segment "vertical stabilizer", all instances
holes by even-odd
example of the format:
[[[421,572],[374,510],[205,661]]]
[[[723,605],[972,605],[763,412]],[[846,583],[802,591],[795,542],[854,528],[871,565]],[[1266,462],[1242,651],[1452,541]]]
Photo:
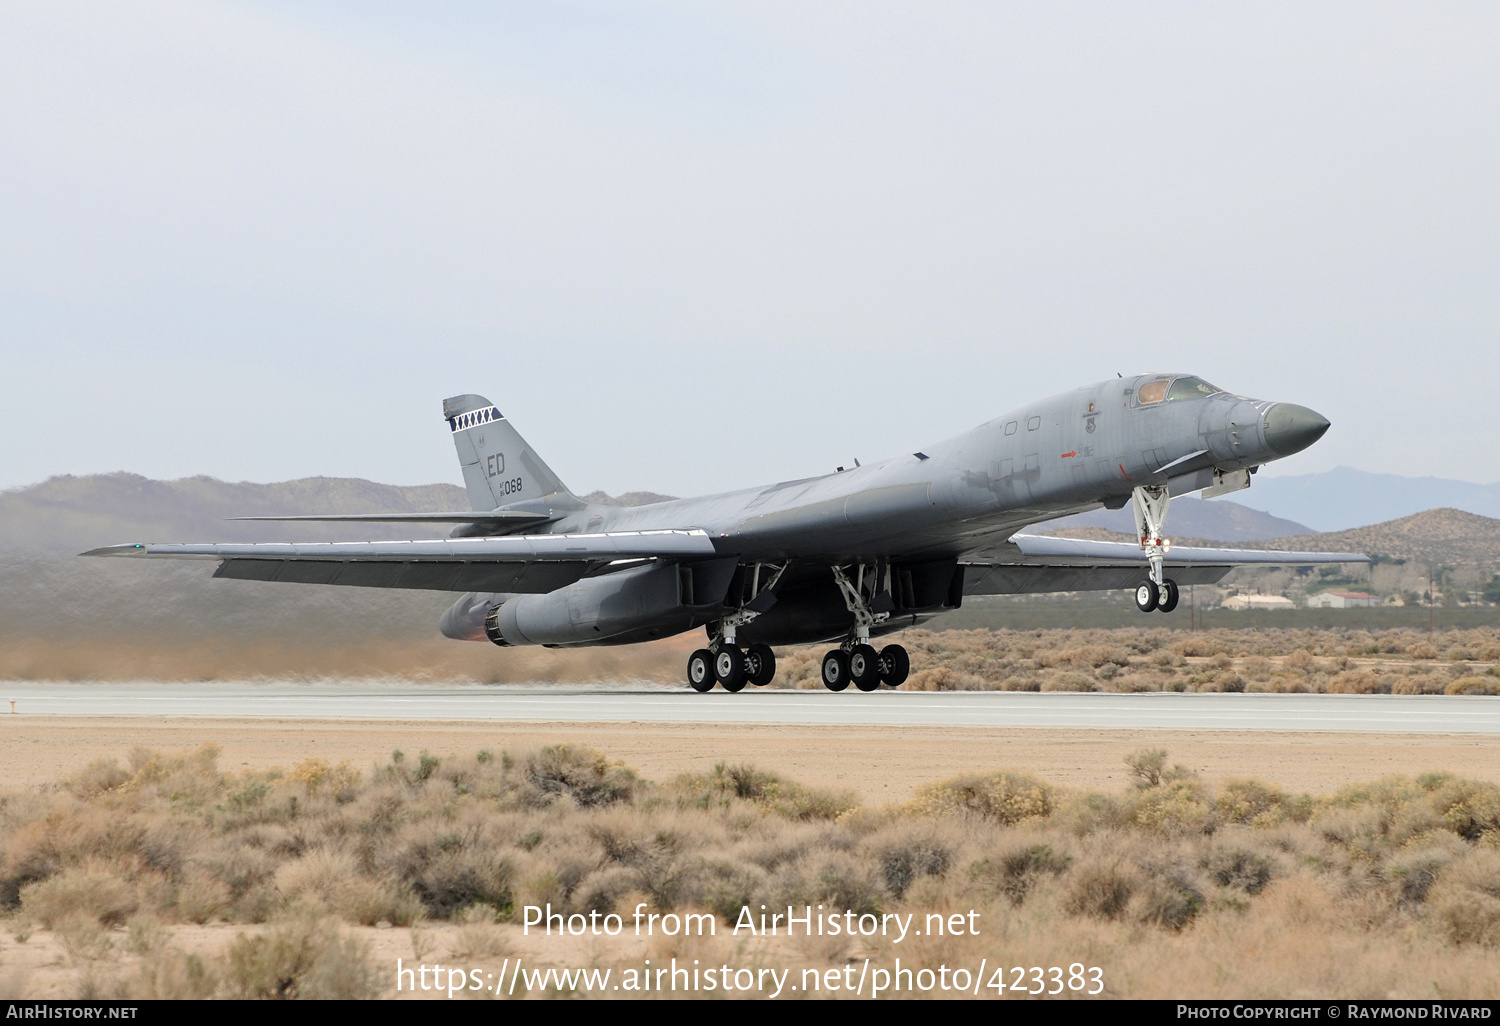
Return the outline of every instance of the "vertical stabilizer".
[[[543,509],[577,508],[583,505],[562,483],[490,401],[479,395],[467,394],[446,399],[442,407],[452,433],[472,508],[487,511],[503,507],[515,507]]]

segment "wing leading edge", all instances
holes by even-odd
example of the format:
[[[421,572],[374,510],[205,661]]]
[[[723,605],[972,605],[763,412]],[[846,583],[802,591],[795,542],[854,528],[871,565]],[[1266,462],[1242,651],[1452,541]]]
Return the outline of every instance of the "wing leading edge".
[[[971,561],[965,560],[964,590],[966,594],[1005,594],[1126,589],[1138,584],[1149,567],[1143,549],[1133,542],[1116,542],[1021,534],[1013,536],[1004,551],[987,553]],[[1304,552],[1173,546],[1167,552],[1163,566],[1180,585],[1213,584],[1239,565],[1305,565],[1339,563],[1369,563],[1369,556],[1360,553]]]

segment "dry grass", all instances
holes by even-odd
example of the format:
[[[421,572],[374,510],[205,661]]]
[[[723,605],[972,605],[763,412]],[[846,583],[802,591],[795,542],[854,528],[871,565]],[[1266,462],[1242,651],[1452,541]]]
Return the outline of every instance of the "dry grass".
[[[906,805],[859,809],[848,794],[811,788],[745,765],[653,783],[593,750],[565,744],[527,753],[394,756],[365,772],[311,758],[287,771],[223,773],[211,748],[178,754],[135,751],[126,766],[101,762],[58,786],[0,795],[0,897],[17,941],[39,925],[58,939],[83,988],[132,997],[372,997],[390,986],[355,933],[358,924],[410,927],[413,957],[430,953],[432,920],[451,925],[443,957],[482,961],[515,951],[521,906],[548,903],[561,912],[713,911],[725,933],[743,907],[820,905],[862,913],[978,910],[980,937],[816,938],[760,950],[757,958],[784,965],[838,965],[857,956],[924,964],[958,960],[1103,965],[1112,996],[1498,996],[1500,980],[1500,787],[1443,773],[1387,778],[1322,796],[1292,795],[1251,779],[1211,788],[1152,748],[1129,756],[1132,784],[1121,792],[1068,791],[1017,769],[977,772],[926,785]],[[246,928],[223,952],[196,955],[179,949],[173,933],[221,920]],[[652,941],[682,957],[723,956],[728,939]]]
[[[1500,630],[1489,628],[1431,634],[1401,629],[1379,631],[1291,629],[1185,631],[1157,628],[1146,630],[908,630],[897,637],[911,656],[912,673],[904,689],[924,691],[987,690],[1022,691],[1128,692],[1160,691],[1385,694],[1500,694]],[[823,648],[795,649],[779,656],[778,684],[799,688],[820,688],[819,665]]]

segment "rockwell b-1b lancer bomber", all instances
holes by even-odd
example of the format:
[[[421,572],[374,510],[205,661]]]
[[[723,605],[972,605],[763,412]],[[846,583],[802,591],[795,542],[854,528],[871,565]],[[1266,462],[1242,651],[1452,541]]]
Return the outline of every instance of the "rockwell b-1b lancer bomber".
[[[1365,555],[1172,547],[1163,532],[1171,496],[1197,491],[1208,497],[1246,488],[1259,465],[1299,452],[1323,436],[1330,422],[1305,407],[1238,397],[1191,375],[1121,377],[1052,397],[948,439],[881,462],[719,495],[624,508],[590,505],[572,494],[487,398],[463,394],[443,402],[473,510],[447,513],[335,515],[244,519],[443,523],[456,525],[447,538],[425,541],[286,544],[131,544],[94,550],[85,555],[219,559],[216,578],[463,592],[439,622],[442,633],[454,639],[555,647],[641,643],[704,627],[709,641],[688,659],[687,682],[699,692],[769,684],[776,670],[772,645],[835,642],[822,661],[822,682],[833,691],[900,686],[909,674],[908,655],[898,643],[876,649],[871,642],[960,606],[965,596],[1130,588],[1141,611],[1174,609],[1182,585],[1216,582],[1237,565],[1363,562]],[[1139,542],[1121,543],[1033,535],[1024,528],[1062,515],[1129,504]]]

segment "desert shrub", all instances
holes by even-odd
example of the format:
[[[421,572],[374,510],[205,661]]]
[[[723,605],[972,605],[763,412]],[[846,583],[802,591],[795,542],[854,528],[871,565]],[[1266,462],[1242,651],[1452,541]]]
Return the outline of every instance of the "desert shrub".
[[[324,911],[335,913],[345,920],[369,926],[384,921],[397,926],[411,926],[422,919],[424,905],[409,882],[378,880],[359,873],[355,860],[349,854],[319,848],[282,865],[275,875],[276,890],[287,899],[298,900]]]
[[[1117,859],[1092,859],[1080,865],[1072,872],[1064,899],[1064,908],[1070,913],[1104,919],[1117,919],[1123,917],[1140,882],[1139,876],[1133,868]]]
[[[314,757],[297,764],[287,775],[288,779],[302,784],[310,797],[322,793],[327,794],[339,801],[348,801],[353,797],[361,781],[361,773],[346,761],[333,766],[325,759]]]
[[[979,690],[986,689],[986,682],[984,678],[976,674],[957,671],[946,665],[927,668],[914,672],[903,686],[903,690],[929,692]]]
[[[206,744],[188,753],[173,755],[137,748],[131,752],[132,778],[122,786],[140,795],[154,797],[176,806],[195,808],[209,803],[223,791],[223,778],[218,772],[217,761],[220,751],[216,745]]]
[[[1477,840],[1487,833],[1500,831],[1500,786],[1491,783],[1459,778],[1419,778],[1419,785],[1431,784],[1431,805],[1445,827],[1467,840]]]
[[[174,905],[178,915],[185,921],[200,924],[209,922],[231,905],[232,897],[230,889],[222,882],[201,872],[192,872],[176,888]]]
[[[1004,825],[1049,817],[1056,808],[1056,792],[1051,786],[1024,772],[1012,770],[1001,770],[988,773],[962,775],[922,786],[906,806],[907,810],[919,815],[940,815],[972,814]]]
[[[1284,671],[1273,674],[1265,684],[1265,692],[1283,694],[1292,693],[1307,693],[1310,689],[1306,679],[1297,673]]]
[[[1455,679],[1445,687],[1444,693],[1450,695],[1487,695],[1491,696],[1500,694],[1500,682],[1494,678],[1470,675]]]
[[[1124,760],[1127,767],[1136,778],[1136,787],[1156,787],[1162,782],[1162,774],[1168,754],[1165,749],[1138,749],[1128,754]]]
[[[1409,904],[1418,904],[1424,902],[1443,869],[1456,859],[1468,854],[1468,845],[1450,837],[1449,844],[1436,843],[1428,845],[1411,846],[1411,850],[1404,849],[1391,859],[1386,869],[1386,873],[1393,886],[1400,901]]]
[[[1208,850],[1200,858],[1199,865],[1213,881],[1221,886],[1240,890],[1253,895],[1261,892],[1274,875],[1274,867],[1271,859],[1262,854],[1235,847],[1217,847]]]
[[[852,910],[856,916],[867,914],[879,915],[882,911],[882,888],[863,867],[840,861],[831,861],[824,864],[813,879],[799,890],[811,896],[810,902],[794,896],[775,904],[805,905],[822,903],[832,908]]]
[[[1163,749],[1138,749],[1126,755],[1124,762],[1135,778],[1135,785],[1140,788],[1150,788],[1174,781],[1189,779],[1196,775],[1192,770],[1179,764],[1175,764],[1170,768],[1166,767],[1167,752]]]
[[[1191,874],[1184,868],[1177,866],[1165,866],[1145,874],[1143,882],[1137,887],[1131,903],[1131,912],[1138,921],[1177,930],[1182,929],[1192,921],[1204,905],[1204,898]]]
[[[730,923],[736,921],[743,907],[754,907],[762,903],[769,904],[769,876],[762,867],[732,859],[709,859],[697,876],[692,901]]]
[[[1041,679],[1040,690],[1046,692],[1090,692],[1098,689],[1095,679],[1089,674],[1074,671],[1072,672],[1050,672]]]
[[[1123,673],[1112,677],[1113,685],[1116,691],[1124,693],[1141,693],[1162,690],[1163,686],[1159,678],[1145,673]]]
[[[118,788],[131,779],[131,773],[121,767],[116,759],[108,758],[93,761],[75,777],[65,783],[65,787],[80,797],[87,798]]]
[[[1333,842],[1348,845],[1356,843],[1361,836],[1376,838],[1383,844],[1401,844],[1410,838],[1443,826],[1432,805],[1428,790],[1409,777],[1390,776],[1372,783],[1346,787],[1322,802],[1313,818],[1313,823]],[[1354,815],[1341,818],[1334,814],[1341,810]]]
[[[1339,673],[1330,679],[1327,686],[1327,694],[1370,694],[1379,693],[1383,690],[1380,677],[1371,671],[1362,669],[1352,669]]]
[[[807,821],[835,819],[858,806],[857,799],[852,791],[809,788],[747,765],[734,766],[718,763],[710,774],[702,775],[689,774],[678,778],[672,786],[695,806],[704,807],[732,798],[753,802],[764,809],[795,820]]]
[[[1005,678],[1001,684],[1001,690],[1012,692],[1040,692],[1041,683],[1039,677],[1033,676],[1012,675]]]
[[[203,1000],[215,996],[219,983],[217,973],[197,954],[187,954],[171,949],[157,949],[146,955],[134,977],[123,983],[121,998],[138,1000]]]
[[[1085,836],[1104,830],[1124,829],[1130,825],[1133,807],[1129,800],[1116,795],[1100,792],[1077,792],[1063,795],[1053,821],[1062,824],[1078,835]]]
[[[604,755],[586,746],[571,744],[544,747],[525,761],[523,775],[531,790],[531,804],[543,807],[561,796],[569,797],[578,807],[591,808],[632,801],[640,784],[634,771],[620,763],[610,763]]]
[[[367,947],[324,921],[300,920],[277,926],[260,935],[238,937],[228,951],[225,985],[228,996],[236,998],[370,999],[379,996],[382,990],[376,969],[369,963]]]
[[[427,832],[401,844],[386,856],[384,867],[398,884],[405,884],[429,915],[445,919],[455,911],[477,903],[489,904],[509,915],[513,906],[514,862],[493,845],[485,843],[482,835]],[[400,913],[393,908],[391,912],[415,920],[410,912]]]
[[[1214,809],[1206,788],[1197,781],[1181,779],[1138,791],[1134,800],[1131,821],[1137,826],[1169,834],[1209,833],[1214,827]]]
[[[172,935],[155,915],[134,915],[126,921],[126,950],[136,955],[148,955],[161,949],[170,939]]]
[[[1223,821],[1258,826],[1271,826],[1289,819],[1305,820],[1311,811],[1311,799],[1294,799],[1278,789],[1256,780],[1227,781],[1218,791],[1213,803]]]
[[[929,834],[909,833],[872,844],[870,851],[877,865],[879,873],[891,894],[899,899],[917,878],[927,876],[941,876],[949,869],[954,857],[954,850],[949,844]]]
[[[1439,928],[1451,942],[1458,944],[1470,943],[1490,947],[1500,946],[1500,853],[1479,849],[1467,857],[1455,861],[1440,872],[1438,880],[1429,893],[1428,900]]]
[[[1430,695],[1440,695],[1444,693],[1449,683],[1448,679],[1434,674],[1415,674],[1395,678],[1392,687],[1392,693],[1407,695],[1421,694]]]
[[[638,891],[641,885],[640,875],[635,871],[621,866],[607,866],[586,875],[572,891],[572,906],[586,912],[596,910],[603,914],[621,910],[621,903],[625,897]]]
[[[974,863],[968,870],[972,878],[985,882],[1016,905],[1022,904],[1036,882],[1047,875],[1057,876],[1067,871],[1073,860],[1072,856],[1058,853],[1048,844],[1033,844],[1023,843]]]
[[[634,871],[638,887],[646,892],[658,908],[670,908],[679,901],[688,882],[693,860],[684,850],[690,846],[682,835],[670,829],[652,829],[648,824],[620,818],[589,824],[589,834],[598,842],[606,860]],[[588,868],[580,865],[579,882],[587,875]],[[576,884],[563,879],[567,891],[571,893]]]
[[[103,864],[90,863],[50,876],[46,879],[23,887],[20,892],[20,903],[24,911],[50,928],[67,916],[80,915],[106,927],[122,926],[128,917],[138,909],[140,904],[137,889]]]

